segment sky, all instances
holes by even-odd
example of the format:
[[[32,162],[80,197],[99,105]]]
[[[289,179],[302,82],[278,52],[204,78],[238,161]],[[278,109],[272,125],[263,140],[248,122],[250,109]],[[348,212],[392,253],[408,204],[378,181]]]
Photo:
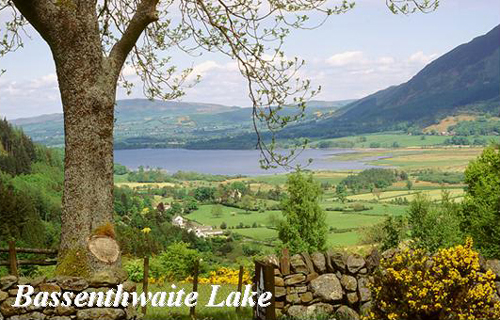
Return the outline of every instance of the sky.
[[[330,17],[324,25],[314,30],[294,30],[286,40],[285,52],[288,57],[299,57],[306,60],[306,65],[300,70],[300,75],[311,80],[314,86],[322,86],[322,92],[314,99],[327,100],[357,99],[390,86],[406,82],[429,62],[459,45],[488,32],[500,23],[500,0],[442,0],[438,10],[430,14],[416,13],[408,16],[392,14],[385,5],[385,0],[357,0],[355,8],[344,14]],[[0,117],[10,119],[62,112],[54,65],[49,48],[36,32],[29,28],[30,39],[26,38],[24,48],[0,58],[0,69],[8,70],[0,78]],[[202,102],[247,107],[249,103],[245,83],[233,61],[219,54],[207,53],[195,58],[174,51],[168,53],[179,67],[194,66],[194,74],[202,75],[202,82],[186,90],[186,95],[180,100],[186,102]],[[118,89],[117,99],[143,98],[140,82],[136,78],[131,79],[138,84],[130,96]],[[8,14],[3,11],[0,15],[0,24],[2,28]]]

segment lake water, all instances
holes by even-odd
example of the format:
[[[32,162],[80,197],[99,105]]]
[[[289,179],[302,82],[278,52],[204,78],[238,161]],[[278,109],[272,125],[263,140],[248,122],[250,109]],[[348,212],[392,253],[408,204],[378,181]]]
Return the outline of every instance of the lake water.
[[[173,173],[180,170],[185,171],[192,171],[210,174],[233,175],[242,175],[251,176],[287,172],[284,168],[265,170],[261,169],[259,164],[260,154],[259,150],[196,150],[174,149],[135,149],[131,150],[115,150],[115,162],[119,163],[126,166],[131,169],[136,169],[140,166],[155,168],[161,168]],[[317,149],[309,149],[303,151],[294,163],[307,164],[307,160],[311,158],[313,161],[307,168],[313,170],[347,170],[364,169],[374,167],[359,161],[337,161],[331,158],[336,154],[349,153],[354,150],[338,149],[319,150]]]

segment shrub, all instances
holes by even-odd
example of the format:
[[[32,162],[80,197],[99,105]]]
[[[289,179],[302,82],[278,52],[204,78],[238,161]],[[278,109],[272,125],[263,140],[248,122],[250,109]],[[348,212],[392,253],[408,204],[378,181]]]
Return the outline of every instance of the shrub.
[[[351,205],[352,210],[356,212],[359,212],[373,209],[373,207],[366,206],[360,203],[355,203]]]
[[[225,267],[222,267],[214,271],[210,271],[207,277],[199,277],[197,281],[201,284],[231,284],[235,285],[238,284],[239,278],[239,269],[233,269]],[[245,269],[242,278],[244,284],[251,284],[251,274]],[[189,283],[193,281],[192,276],[188,276],[184,281]]]
[[[181,280],[192,274],[194,270],[195,261],[199,260],[199,254],[196,250],[190,249],[186,243],[180,242],[172,244],[166,248],[165,252],[161,253],[158,257],[159,267],[160,265],[160,271],[166,278],[170,279]]]
[[[128,274],[129,280],[133,281],[134,282],[141,282],[143,279],[143,262],[140,260],[132,260],[123,265],[125,270]]]
[[[327,225],[326,224],[326,216],[319,203],[320,198],[322,191],[320,184],[314,181],[312,175],[298,171],[289,175],[286,185],[289,194],[288,198],[282,201],[282,212],[286,220],[282,221],[278,227],[278,236],[284,245],[289,247],[291,253],[302,252],[312,252],[324,249],[326,244]]]
[[[242,247],[242,251],[245,256],[250,257],[254,256],[260,253],[261,250],[260,249],[258,246],[246,244],[243,244]]]
[[[465,245],[460,245],[447,249],[441,249],[435,255],[430,256],[420,249],[411,251],[407,250],[395,254],[391,260],[382,260],[380,271],[374,275],[374,282],[372,286],[373,298],[373,307],[367,319],[437,319],[498,319],[500,315],[500,302],[492,302],[495,293],[494,272],[480,273],[479,254],[472,250],[472,240],[468,239]]]
[[[381,233],[379,234],[382,239],[381,244],[381,249],[386,250],[397,247],[399,243],[406,239],[407,233],[408,228],[406,219],[401,216],[392,217],[394,216],[388,216],[381,226]]]
[[[440,203],[434,203],[426,196],[418,193],[413,201],[412,201],[408,210],[408,221],[411,232],[411,238],[415,247],[422,248],[432,253],[436,252],[439,249],[453,246],[463,241],[463,236],[460,230],[459,212],[460,210],[459,204],[452,201],[448,192],[443,191],[442,195],[442,199]]]
[[[363,171],[356,175],[351,175],[342,180],[340,184],[344,186],[353,190],[363,190],[361,189],[373,190],[374,188],[381,189],[386,188],[390,186],[400,178],[402,174],[390,169],[372,168]]]
[[[463,231],[473,237],[477,246],[483,255],[489,258],[500,258],[500,225],[498,222],[500,218],[500,155],[499,146],[492,146],[484,150],[481,156],[470,163],[465,172],[465,181],[467,184],[466,195],[463,204],[461,219],[461,224]]]

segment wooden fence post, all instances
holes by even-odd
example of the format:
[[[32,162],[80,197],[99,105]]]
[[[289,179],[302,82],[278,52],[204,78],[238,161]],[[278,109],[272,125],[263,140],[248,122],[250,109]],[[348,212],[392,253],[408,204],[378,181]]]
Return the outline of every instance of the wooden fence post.
[[[143,278],[143,291],[147,297],[149,278],[149,256],[145,256],[144,259]],[[143,315],[146,315],[147,311],[147,304],[142,307],[142,311]]]
[[[288,248],[283,248],[282,253],[281,262],[280,260],[281,272],[284,277],[285,276],[290,274],[290,256]]]
[[[10,274],[15,276],[18,277],[17,262],[16,250],[15,246],[15,242],[14,240],[10,240],[8,243],[9,247],[9,258],[8,256],[9,262],[9,272]]]
[[[242,293],[243,278],[244,272],[244,268],[241,264],[239,270],[238,286],[238,289],[237,289],[240,294]],[[241,306],[237,306],[236,309],[237,314],[240,314],[241,312]]]
[[[276,320],[275,305],[275,294],[274,271],[274,267],[268,263],[255,260],[255,284],[256,290],[259,295],[265,292],[271,292],[271,304],[267,307],[263,308],[256,303],[254,307],[254,320]]]
[[[199,264],[199,260],[196,260],[194,267],[193,284],[193,292],[198,292],[198,282]],[[191,319],[196,319],[195,309],[196,305],[193,305],[190,309],[190,315]]]

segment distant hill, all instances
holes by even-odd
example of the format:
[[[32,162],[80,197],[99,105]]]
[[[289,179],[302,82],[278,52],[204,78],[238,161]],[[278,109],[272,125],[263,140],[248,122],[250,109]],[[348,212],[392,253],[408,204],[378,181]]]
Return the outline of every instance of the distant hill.
[[[115,145],[116,149],[133,148],[141,148],[186,147],[188,143],[201,142],[212,139],[222,139],[251,133],[253,129],[251,109],[234,106],[226,106],[217,104],[165,101],[139,99],[117,100],[115,131]],[[34,141],[53,146],[62,146],[64,143],[63,114],[51,114],[34,117],[13,120],[12,123],[22,128]],[[306,121],[333,114],[338,109],[353,101],[352,99],[342,101],[311,101],[307,111]]]
[[[282,137],[309,136],[335,137],[363,133],[399,129],[413,125],[422,127],[436,123],[444,117],[462,112],[474,112],[498,115],[500,111],[500,25],[484,35],[478,37],[467,43],[461,45],[430,63],[422,70],[406,83],[382,90],[349,104],[336,112],[334,116],[323,120],[318,120],[288,128],[283,132]]]

